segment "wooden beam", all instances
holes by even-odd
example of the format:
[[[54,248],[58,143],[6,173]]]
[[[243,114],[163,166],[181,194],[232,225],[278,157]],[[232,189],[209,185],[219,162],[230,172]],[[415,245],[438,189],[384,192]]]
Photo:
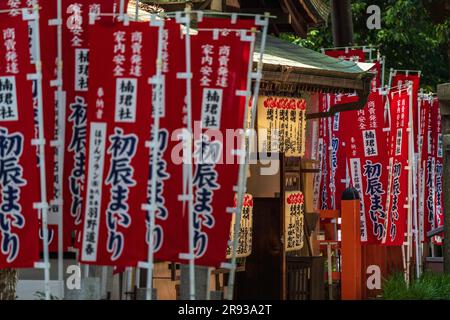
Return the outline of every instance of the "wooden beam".
[[[289,0],[280,0],[280,4],[282,8],[290,14],[292,15],[292,22],[291,24],[295,32],[299,35],[303,37],[306,37],[307,33],[307,23],[303,16],[300,13],[296,8],[294,4]]]
[[[291,14],[287,13],[280,9],[272,8],[242,8],[240,11],[243,13],[261,14],[262,15],[266,12],[270,12],[270,15],[278,17],[275,19],[271,19],[270,22],[274,24],[291,24],[292,22],[292,18]]]

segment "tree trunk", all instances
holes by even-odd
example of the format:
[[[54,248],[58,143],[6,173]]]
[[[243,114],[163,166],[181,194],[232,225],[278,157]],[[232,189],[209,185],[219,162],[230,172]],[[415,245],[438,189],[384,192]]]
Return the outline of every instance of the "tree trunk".
[[[352,17],[351,4],[350,0],[332,0],[331,3],[332,28],[333,34],[333,38],[334,46],[338,47],[342,47],[349,46],[353,45],[353,26]]]
[[[0,270],[0,300],[14,300],[16,296],[16,286],[18,278],[18,274],[17,270],[11,269],[4,269]]]

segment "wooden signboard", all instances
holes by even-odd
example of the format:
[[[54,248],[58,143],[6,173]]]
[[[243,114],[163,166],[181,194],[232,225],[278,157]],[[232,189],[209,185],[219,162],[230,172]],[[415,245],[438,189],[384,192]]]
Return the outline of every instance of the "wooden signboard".
[[[284,153],[288,157],[302,157],[305,153],[306,116],[306,101],[301,99],[282,97],[273,97],[261,96],[258,100],[258,150],[265,153],[274,152]]]
[[[284,209],[285,207],[284,232],[284,239],[285,251],[288,252],[303,249],[304,240],[304,226],[303,228],[304,220],[304,196],[302,192],[298,191],[285,191],[285,202]]]
[[[249,256],[251,254],[252,246],[253,224],[253,197],[249,194],[245,194],[243,204],[241,215],[241,224],[237,250],[237,258],[241,258]],[[234,239],[234,233],[235,215],[233,214],[231,226],[230,231],[230,244],[227,249],[227,258],[231,260],[232,254],[232,246],[231,244]],[[236,198],[235,200],[235,206],[236,204]]]

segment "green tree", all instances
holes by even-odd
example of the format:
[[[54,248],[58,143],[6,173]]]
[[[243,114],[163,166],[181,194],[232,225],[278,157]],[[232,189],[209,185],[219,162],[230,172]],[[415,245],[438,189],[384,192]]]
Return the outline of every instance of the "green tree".
[[[449,58],[447,54],[449,39],[450,22],[448,18],[436,23],[430,16],[429,12],[423,2],[419,0],[354,0],[352,6],[355,45],[376,46],[382,55],[386,56],[386,68],[417,70],[422,70],[422,87],[434,91],[437,84],[448,81],[449,77]],[[333,47],[331,24],[311,29],[306,39],[302,39],[290,34],[282,34],[281,37],[305,47],[317,50],[324,47]],[[369,30],[366,25],[368,16],[366,12],[368,5],[378,5],[381,10],[381,30]]]

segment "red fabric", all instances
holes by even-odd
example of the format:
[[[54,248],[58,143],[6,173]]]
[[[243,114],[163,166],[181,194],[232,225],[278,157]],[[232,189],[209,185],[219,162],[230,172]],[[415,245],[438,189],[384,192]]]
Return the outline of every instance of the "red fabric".
[[[41,49],[40,47],[42,70],[42,92],[44,127],[44,137],[46,141],[45,150],[47,200],[49,202],[57,197],[57,181],[54,176],[57,168],[55,148],[51,146],[50,142],[56,138],[56,87],[51,87],[50,82],[56,79],[56,59],[57,55],[56,42],[56,27],[48,25],[48,20],[56,18],[56,2],[42,3],[44,2],[39,0],[35,2],[40,5],[39,16],[39,26]],[[14,9],[8,15],[21,19],[22,15],[21,11],[16,9],[28,7],[32,8],[31,4],[24,0],[17,1],[2,1],[0,4],[0,9]],[[37,42],[32,40],[37,31],[33,21],[26,22],[29,28],[29,37],[30,51],[34,60],[35,57]],[[37,109],[38,104],[37,97],[37,91],[33,90],[34,115],[37,117]],[[57,213],[57,206],[49,206],[49,214]],[[35,138],[38,138],[37,118],[35,120]],[[39,151],[37,146],[35,152],[39,158]],[[41,250],[43,244],[41,242]],[[6,14],[1,15],[6,17]]]
[[[64,66],[63,73],[63,88],[66,93],[66,117],[65,140],[65,150],[63,180],[64,196],[63,210],[64,214],[64,238],[65,246],[72,246],[72,233],[80,230],[82,216],[83,186],[85,180],[86,146],[86,109],[88,96],[89,40],[88,34],[91,27],[89,23],[89,12],[114,13],[119,13],[119,0],[62,0],[63,23],[62,27],[63,55]],[[99,16],[100,21],[112,21],[112,17]],[[95,43],[100,39],[94,39]]]
[[[367,106],[362,110],[347,112],[342,113],[344,123],[352,124],[356,127],[352,130],[342,130],[346,144],[346,150],[348,167],[352,186],[359,191],[361,201],[360,213],[361,219],[361,240],[363,244],[380,244],[386,232],[385,226],[386,216],[385,204],[386,202],[386,191],[388,179],[387,162],[387,152],[384,140],[384,122],[383,118],[384,108],[383,97],[378,92],[374,92],[369,95]]]
[[[28,22],[22,20],[21,16],[13,17],[3,13],[0,22],[1,37],[0,54],[0,174],[0,268],[10,268],[33,267],[34,262],[39,261],[38,212],[33,207],[34,203],[40,202],[39,181],[39,169],[36,162],[35,148],[30,144],[35,135],[34,126],[32,88],[32,81],[27,80],[27,74],[35,71],[31,69],[28,35]]]
[[[153,232],[154,242],[154,258],[163,261],[178,261],[181,248],[187,243],[188,238],[180,236],[188,223],[188,216],[182,202],[178,200],[179,195],[183,194],[183,186],[182,182],[183,172],[183,167],[181,163],[176,163],[172,157],[172,152],[176,150],[180,143],[177,139],[171,139],[184,128],[182,110],[186,93],[186,80],[177,78],[177,73],[186,71],[186,61],[180,53],[185,51],[185,40],[181,37],[179,25],[170,21],[166,21],[164,37],[165,42],[163,56],[163,72],[165,79],[165,101],[164,111],[160,119],[160,132],[158,142],[158,147],[160,160],[157,167],[160,184],[156,187],[158,191],[156,196],[157,206],[157,211],[155,215],[155,227]],[[147,215],[146,239],[142,236],[138,243],[139,247],[140,261],[147,261],[148,257],[149,227],[149,216]],[[149,200],[151,194],[149,188],[148,195]],[[174,94],[173,88],[176,88],[176,94]]]
[[[329,50],[325,50],[325,55],[333,57],[339,59],[356,61],[357,62],[364,62],[366,61],[365,52],[361,49],[350,49],[346,50],[342,49],[327,49]]]
[[[421,154],[421,171],[419,174],[420,184],[421,188],[419,190],[419,206],[421,215],[419,217],[419,222],[422,228],[423,232],[421,235],[421,239],[426,242],[428,241],[426,234],[429,231],[433,229],[435,212],[435,178],[434,180],[436,163],[435,154],[435,145],[433,133],[432,112],[432,104],[430,99],[422,99],[421,104],[421,113],[420,118],[422,143]]]
[[[192,88],[192,96],[194,135],[194,166],[193,170],[194,200],[194,241],[196,260],[196,264],[217,267],[226,260],[226,252],[231,220],[231,214],[226,212],[226,207],[233,207],[234,192],[232,187],[238,184],[238,159],[231,153],[239,143],[233,146],[217,137],[225,134],[225,130],[242,128],[245,108],[245,97],[235,95],[237,90],[246,90],[249,62],[251,58],[250,51],[250,42],[241,40],[239,34],[233,33],[222,34],[214,41],[212,31],[200,31],[197,35],[192,37],[192,69],[193,75]],[[217,147],[219,151],[217,159],[210,151]],[[215,103],[216,98],[221,96],[221,103]],[[231,158],[234,164],[226,164]],[[187,227],[183,236],[187,238]],[[188,248],[184,247],[184,252],[188,252]],[[222,70],[219,62],[222,61]]]
[[[408,171],[406,168],[408,165],[409,140],[407,128],[410,117],[409,95],[404,91],[389,94],[391,123],[389,134],[390,145],[388,151],[390,172],[387,191],[387,205],[388,219],[386,225],[386,237],[382,243],[389,246],[399,246],[403,244],[407,225],[407,219],[408,209],[404,206],[408,204]]]
[[[148,81],[156,72],[157,27],[150,27],[148,23],[130,22],[129,27],[119,23],[113,25],[97,22],[92,28],[90,47],[90,58],[97,63],[90,65],[89,75],[90,87],[88,98],[87,131],[87,169],[84,189],[86,201],[83,205],[82,233],[80,261],[88,264],[126,266],[136,266],[139,256],[137,245],[139,236],[146,233],[145,214],[141,206],[147,202],[147,189],[149,170],[149,150],[144,144],[150,139],[151,113],[151,88]]]
[[[320,172],[318,180],[316,183],[319,187],[314,189],[318,191],[318,195],[316,207],[317,209],[322,210],[331,209],[330,201],[329,188],[329,138],[330,136],[329,131],[328,118],[319,118],[318,147],[318,157],[320,169]],[[319,112],[325,112],[329,110],[328,96],[325,94],[320,94],[319,99]]]
[[[397,72],[392,78],[391,87],[395,89],[392,90],[396,90],[395,86],[396,87],[403,84],[403,85],[408,81],[412,81],[412,90],[413,88],[412,95],[413,118],[414,134],[414,149],[416,153],[418,150],[418,141],[417,136],[419,123],[418,125],[418,95],[420,87],[420,78],[419,74],[409,74],[407,75],[403,73],[399,73],[399,71],[395,71]]]
[[[433,99],[432,104],[432,108],[431,115],[433,119],[434,126],[433,127],[433,135],[435,143],[435,188],[435,215],[434,223],[435,229],[444,225],[444,219],[443,196],[442,192],[443,184],[443,151],[442,128],[441,116],[439,103],[438,99]],[[434,237],[433,240],[435,244],[442,245],[443,232],[438,237]]]
[[[329,191],[331,198],[331,209],[340,209],[340,201],[342,194],[348,185],[347,181],[349,177],[347,173],[346,162],[347,155],[345,149],[345,145],[349,143],[346,134],[348,130],[343,129],[348,122],[344,121],[345,117],[349,112],[354,113],[353,111],[343,111],[345,112],[336,113],[334,117],[328,119],[329,125],[330,127],[331,139],[329,143],[331,147],[329,154],[332,158],[330,162],[328,160],[330,176]],[[338,95],[330,94],[330,103],[332,107],[340,104],[344,104],[358,101],[358,96],[354,94],[340,94]]]
[[[429,204],[434,202],[433,199],[433,195],[429,192],[434,189],[431,187],[434,181],[430,177],[433,171],[429,169],[433,166],[431,157],[432,153],[431,151],[432,147],[431,134],[431,119],[430,115],[431,111],[431,101],[426,98],[420,99],[420,128],[419,132],[421,141],[420,157],[421,161],[420,166],[420,170],[418,173],[418,202],[419,224],[421,232],[420,236],[421,242],[428,241],[426,234],[430,229],[430,223],[428,219],[428,215],[433,214],[433,207],[430,208]]]
[[[375,64],[370,70],[375,73],[375,75],[372,80],[371,85],[372,91],[375,91],[376,89],[381,87],[381,83],[382,79],[381,80],[382,74],[382,70],[383,66],[381,62],[379,61],[374,61],[374,65]]]

